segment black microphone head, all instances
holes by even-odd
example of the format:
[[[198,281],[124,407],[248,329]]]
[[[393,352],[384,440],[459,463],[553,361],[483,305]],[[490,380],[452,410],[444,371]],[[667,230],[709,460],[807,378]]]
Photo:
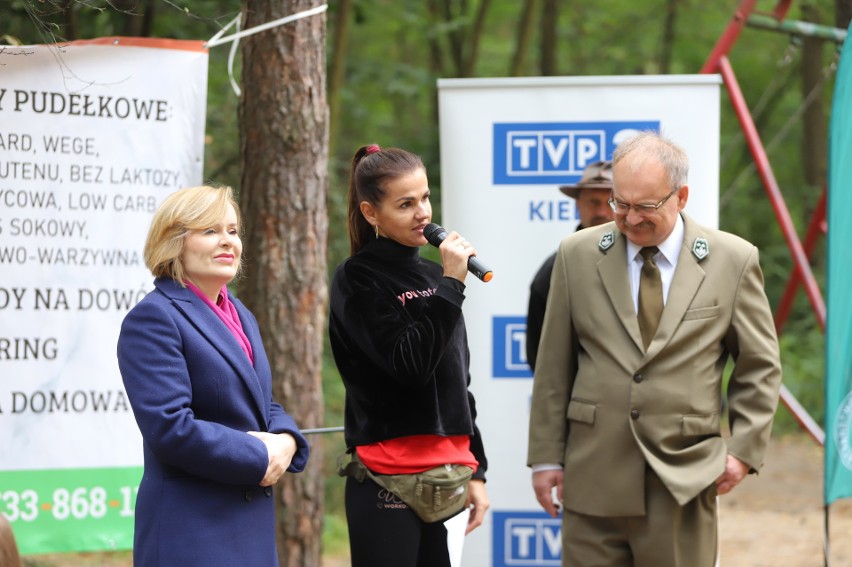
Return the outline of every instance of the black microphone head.
[[[446,237],[447,233],[445,229],[439,225],[434,223],[430,223],[424,227],[423,234],[429,243],[436,247],[440,246],[440,245]]]

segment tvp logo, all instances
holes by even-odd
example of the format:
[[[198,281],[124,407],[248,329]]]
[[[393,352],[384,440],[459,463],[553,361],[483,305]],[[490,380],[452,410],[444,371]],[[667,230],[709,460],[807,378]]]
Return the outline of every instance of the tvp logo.
[[[554,519],[543,512],[505,512],[495,511],[493,515],[492,554],[494,567],[560,567],[562,551],[561,518]]]
[[[493,377],[498,378],[532,378],[532,373],[527,361],[526,352],[526,318],[517,316],[494,316],[492,325]]]
[[[520,123],[494,123],[493,128],[493,181],[494,185],[517,184],[565,184],[578,182],[586,166],[597,161],[610,159],[616,145],[640,131],[661,129],[659,121],[632,121],[628,122]]]

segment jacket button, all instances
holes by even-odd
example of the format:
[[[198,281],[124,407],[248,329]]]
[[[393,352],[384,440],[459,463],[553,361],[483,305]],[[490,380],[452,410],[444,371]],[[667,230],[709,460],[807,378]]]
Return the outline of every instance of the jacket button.
[[[637,409],[633,409],[632,411],[631,409],[630,415],[633,420],[638,419],[640,415],[640,411]]]
[[[633,381],[636,383],[641,383],[643,380],[643,375],[641,374],[637,374],[633,376]]]
[[[244,495],[245,499],[247,502],[251,502],[253,498],[253,496],[252,491],[248,490],[246,490]]]
[[[267,497],[271,497],[273,491],[272,487],[265,487],[264,489],[264,493],[266,496]]]

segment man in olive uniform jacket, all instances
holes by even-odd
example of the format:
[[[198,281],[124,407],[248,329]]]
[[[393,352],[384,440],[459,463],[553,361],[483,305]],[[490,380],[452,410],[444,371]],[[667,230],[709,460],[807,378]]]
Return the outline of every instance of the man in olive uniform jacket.
[[[735,236],[699,225],[682,212],[688,197],[688,160],[682,149],[655,133],[644,132],[618,145],[614,155],[614,186],[610,201],[616,221],[575,233],[561,242],[555,263],[535,373],[530,422],[528,463],[533,469],[533,485],[538,501],[554,518],[563,503],[563,566],[712,567],[717,555],[717,496],[729,492],[749,473],[761,467],[777,403],[781,374],[777,340],[755,246]],[[735,364],[727,390],[731,437],[721,436],[722,374],[730,357]]]

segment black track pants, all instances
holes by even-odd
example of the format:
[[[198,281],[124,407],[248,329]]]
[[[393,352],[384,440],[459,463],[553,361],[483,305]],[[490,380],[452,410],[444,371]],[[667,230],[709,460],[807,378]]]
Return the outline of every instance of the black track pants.
[[[442,522],[425,523],[411,511],[407,505],[368,478],[361,483],[351,477],[346,478],[345,501],[350,543],[352,567],[450,567],[447,543],[447,531]]]

